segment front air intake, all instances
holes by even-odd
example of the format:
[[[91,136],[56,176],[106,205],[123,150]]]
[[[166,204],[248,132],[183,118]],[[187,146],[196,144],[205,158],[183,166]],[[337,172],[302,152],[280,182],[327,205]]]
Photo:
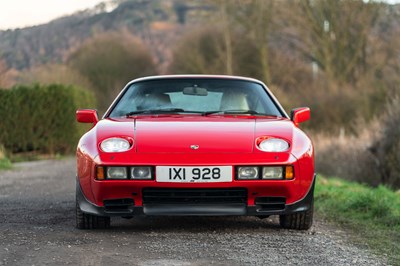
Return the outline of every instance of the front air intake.
[[[247,203],[247,190],[244,188],[200,189],[186,189],[154,188],[144,188],[143,191],[143,204],[230,204],[234,204],[238,203],[245,204]]]

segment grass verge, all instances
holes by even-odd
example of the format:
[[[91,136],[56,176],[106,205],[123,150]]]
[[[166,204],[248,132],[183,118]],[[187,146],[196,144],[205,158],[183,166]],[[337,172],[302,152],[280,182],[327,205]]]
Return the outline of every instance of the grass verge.
[[[356,232],[361,237],[356,241],[361,241],[380,254],[387,254],[390,262],[396,265],[400,265],[400,192],[395,192],[383,186],[372,188],[368,186],[335,178],[327,178],[319,176],[317,180],[315,199],[315,206],[317,214],[329,220],[332,220]]]
[[[2,145],[0,145],[0,170],[7,169],[8,169],[12,168],[12,164],[10,160],[6,157],[5,152],[5,151]]]
[[[12,163],[24,162],[31,161],[45,160],[54,159],[61,159],[65,157],[65,156],[58,154],[42,154],[35,152],[26,152],[22,153],[10,154],[9,159],[10,159]]]
[[[0,157],[0,170],[8,169],[12,168],[12,163],[7,159],[5,158],[1,159]]]

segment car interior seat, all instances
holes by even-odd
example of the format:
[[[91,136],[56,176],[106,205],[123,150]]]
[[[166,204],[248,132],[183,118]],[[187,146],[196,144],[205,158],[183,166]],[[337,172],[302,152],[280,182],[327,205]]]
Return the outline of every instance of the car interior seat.
[[[249,110],[249,105],[245,94],[240,92],[230,92],[228,93],[224,93],[221,99],[221,103],[220,108],[221,111],[236,110]]]
[[[169,95],[168,94],[160,93],[155,93],[153,94],[149,94],[140,99],[139,103],[137,105],[139,110],[155,109],[162,108],[167,108],[171,107],[171,100]]]

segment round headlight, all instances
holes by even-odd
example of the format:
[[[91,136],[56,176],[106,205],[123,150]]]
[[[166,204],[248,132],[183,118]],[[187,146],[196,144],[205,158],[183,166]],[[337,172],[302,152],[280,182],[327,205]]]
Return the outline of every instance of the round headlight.
[[[123,152],[129,150],[131,146],[130,142],[128,140],[121,138],[110,138],[103,141],[102,141],[100,146],[103,151],[106,152]]]
[[[267,152],[283,152],[288,150],[289,148],[289,143],[286,141],[282,139],[274,138],[269,138],[262,141],[258,144],[260,150]]]
[[[132,167],[131,170],[131,178],[134,179],[152,179],[151,168],[149,167]]]

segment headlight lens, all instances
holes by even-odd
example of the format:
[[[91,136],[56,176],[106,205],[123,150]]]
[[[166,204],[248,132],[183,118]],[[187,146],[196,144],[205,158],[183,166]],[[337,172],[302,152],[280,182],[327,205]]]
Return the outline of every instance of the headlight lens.
[[[238,179],[258,179],[258,167],[252,167],[248,166],[250,167],[238,167]]]
[[[268,180],[269,179],[284,179],[289,180],[294,178],[294,169],[292,165],[288,165],[286,166],[270,166],[262,167],[262,179]]]
[[[135,166],[131,167],[125,166],[96,166],[96,179],[99,180],[108,180],[106,179],[113,180],[152,180],[154,171],[152,166]]]
[[[131,179],[143,179],[147,180],[152,179],[151,167],[132,167],[131,170]]]
[[[121,138],[110,138],[103,141],[102,141],[100,146],[103,151],[106,152],[123,152],[129,150],[131,146],[130,142],[128,140]]]
[[[107,170],[107,178],[110,179],[127,179],[127,168],[125,167],[108,167]]]
[[[259,149],[266,152],[283,152],[288,150],[289,148],[289,143],[286,141],[282,139],[274,138],[267,138],[269,139],[262,140],[258,145]]]
[[[282,179],[283,177],[283,167],[263,167],[262,172],[262,179]]]

